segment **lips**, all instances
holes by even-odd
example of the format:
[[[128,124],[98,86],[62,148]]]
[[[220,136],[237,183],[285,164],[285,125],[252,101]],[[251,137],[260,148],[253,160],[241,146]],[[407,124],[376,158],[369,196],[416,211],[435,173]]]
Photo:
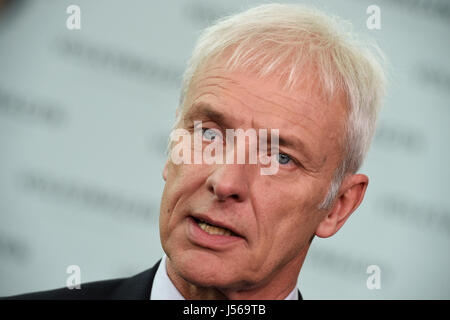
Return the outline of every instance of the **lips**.
[[[201,229],[206,232],[212,235],[230,236],[239,237],[243,237],[237,233],[234,228],[225,223],[211,219],[211,218],[204,215],[198,214],[200,215],[193,215],[191,216]]]

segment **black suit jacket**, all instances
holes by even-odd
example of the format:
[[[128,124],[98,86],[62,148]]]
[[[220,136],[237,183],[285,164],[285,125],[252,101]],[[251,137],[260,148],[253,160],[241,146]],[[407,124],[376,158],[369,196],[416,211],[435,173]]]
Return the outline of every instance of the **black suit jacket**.
[[[129,278],[124,278],[92,282],[81,284],[81,289],[74,289],[62,288],[53,290],[36,292],[12,296],[5,299],[24,300],[149,300],[155,275],[161,260],[159,260],[153,267]],[[299,290],[299,300],[303,300]]]
[[[153,282],[155,275],[161,260],[159,260],[153,267],[129,278],[124,278],[92,282],[81,284],[81,289],[74,289],[62,288],[53,290],[30,293],[8,297],[5,299],[26,300],[149,300]]]

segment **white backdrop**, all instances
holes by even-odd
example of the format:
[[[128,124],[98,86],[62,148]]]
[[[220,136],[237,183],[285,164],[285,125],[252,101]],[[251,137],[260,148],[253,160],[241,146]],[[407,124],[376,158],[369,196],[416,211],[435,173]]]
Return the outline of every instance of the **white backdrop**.
[[[158,230],[159,205],[163,184],[161,173],[165,158],[165,145],[178,100],[181,74],[201,29],[218,17],[250,7],[264,1],[199,1],[195,0],[163,1],[7,1],[0,13],[0,296],[66,286],[68,265],[80,265],[82,282],[132,275],[152,266],[162,255]],[[347,0],[343,1],[304,1],[351,21],[358,32],[377,40],[391,62],[390,84],[373,145],[362,171],[370,176],[370,185],[364,202],[335,237],[327,239],[315,239],[299,278],[299,287],[305,299],[409,299],[450,298],[449,254],[450,234],[449,160],[450,80],[450,47],[448,37],[450,29],[450,0],[383,1]],[[81,9],[81,30],[68,30],[66,7],[76,3]],[[381,30],[368,30],[366,8],[374,3],[381,8]],[[368,265],[379,265],[381,272],[381,289],[369,290],[366,285]]]

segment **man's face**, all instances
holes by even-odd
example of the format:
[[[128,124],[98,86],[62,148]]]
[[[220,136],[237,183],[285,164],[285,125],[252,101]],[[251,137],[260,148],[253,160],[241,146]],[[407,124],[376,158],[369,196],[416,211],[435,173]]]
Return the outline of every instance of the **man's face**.
[[[170,265],[184,280],[202,287],[215,287],[224,292],[228,290],[269,286],[274,282],[286,283],[287,279],[296,278],[316,228],[327,212],[317,209],[327,193],[334,172],[342,156],[339,142],[344,133],[345,111],[344,100],[339,98],[327,103],[321,97],[318,91],[300,87],[290,92],[284,91],[277,82],[270,79],[260,79],[247,72],[225,72],[223,68],[215,67],[204,70],[195,77],[189,91],[180,127],[193,132],[194,121],[202,121],[202,127],[220,130],[225,137],[225,129],[278,129],[280,138],[279,152],[285,154],[280,160],[278,172],[272,175],[261,175],[258,164],[175,164],[169,161],[164,170],[165,186],[162,198],[160,216],[160,233],[162,245],[169,258]],[[212,229],[202,230],[200,220],[231,229],[236,236],[210,234]],[[204,146],[212,142],[205,138]]]

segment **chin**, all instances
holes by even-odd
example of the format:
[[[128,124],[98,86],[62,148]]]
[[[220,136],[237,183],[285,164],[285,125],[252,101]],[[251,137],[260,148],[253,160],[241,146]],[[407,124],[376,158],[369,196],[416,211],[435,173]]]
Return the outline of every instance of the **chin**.
[[[235,286],[237,283],[241,282],[238,278],[238,269],[235,264],[231,265],[225,262],[218,256],[211,252],[198,252],[197,250],[193,252],[185,252],[185,254],[177,255],[174,259],[173,264],[180,276],[190,283],[202,287],[208,287],[227,288]]]

